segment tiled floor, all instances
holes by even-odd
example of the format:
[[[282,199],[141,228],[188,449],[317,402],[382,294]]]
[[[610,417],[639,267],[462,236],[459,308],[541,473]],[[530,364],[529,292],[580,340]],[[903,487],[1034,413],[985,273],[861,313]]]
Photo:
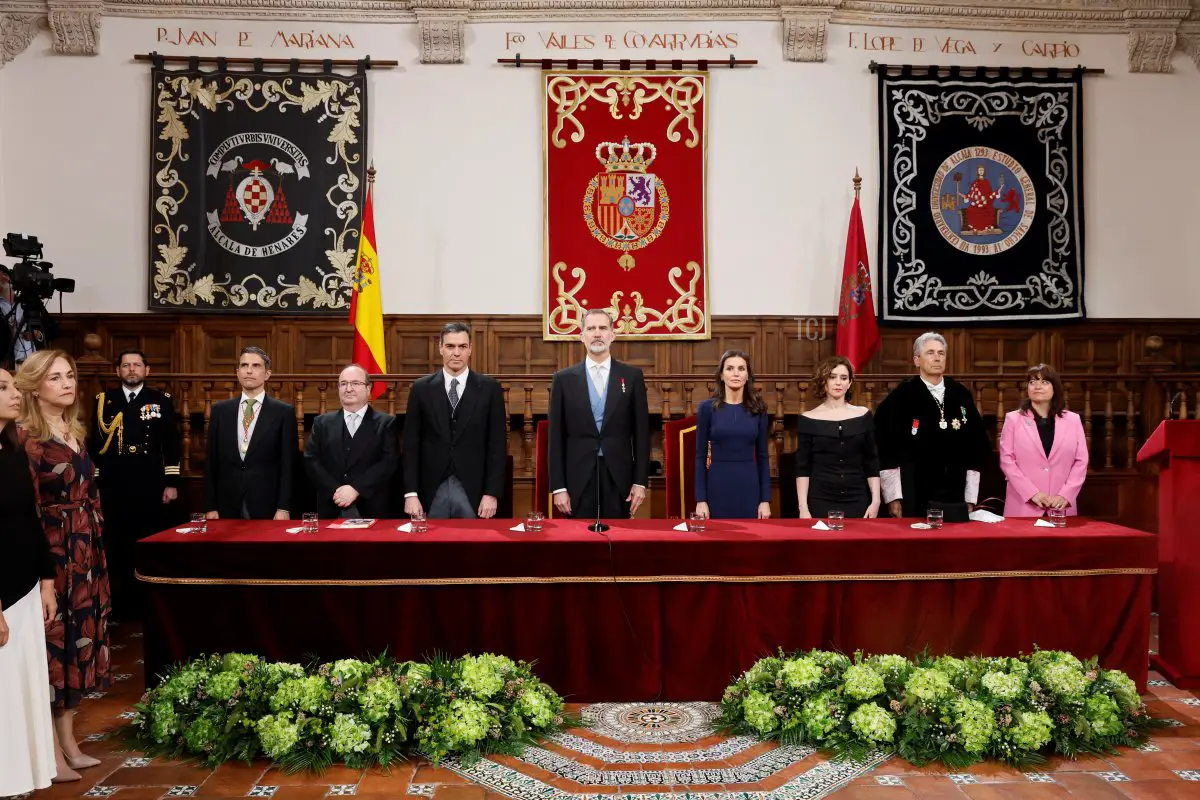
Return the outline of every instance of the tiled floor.
[[[76,722],[87,752],[103,759],[101,766],[85,771],[82,783],[58,785],[33,795],[34,799],[57,797],[113,797],[124,800],[170,797],[231,797],[318,798],[347,795],[401,798],[412,795],[443,800],[500,800],[506,796],[529,800],[618,800],[629,793],[641,800],[663,800],[662,795],[688,793],[699,800],[801,800],[826,796],[842,799],[961,798],[996,800],[1007,798],[1140,798],[1200,800],[1200,700],[1153,675],[1147,698],[1152,715],[1176,720],[1179,725],[1157,732],[1148,747],[1109,758],[1056,759],[1030,774],[995,764],[978,765],[956,775],[936,767],[914,768],[895,758],[861,769],[832,764],[803,748],[780,749],[744,740],[702,735],[690,742],[623,741],[607,736],[604,727],[573,731],[526,753],[523,759],[496,757],[468,771],[452,762],[437,768],[425,763],[404,763],[387,773],[335,767],[323,775],[284,775],[266,763],[228,764],[212,771],[187,764],[145,759],[139,753],[124,753],[102,736],[118,725],[142,690],[141,637],[134,625],[114,629],[116,683],[111,691],[84,703]]]

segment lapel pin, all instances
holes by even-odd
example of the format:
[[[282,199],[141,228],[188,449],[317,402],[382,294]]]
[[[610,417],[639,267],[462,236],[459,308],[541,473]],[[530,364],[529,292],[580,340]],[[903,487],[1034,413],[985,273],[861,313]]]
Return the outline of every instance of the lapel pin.
[[[620,378],[620,385],[622,394],[624,394],[626,391],[624,378]]]

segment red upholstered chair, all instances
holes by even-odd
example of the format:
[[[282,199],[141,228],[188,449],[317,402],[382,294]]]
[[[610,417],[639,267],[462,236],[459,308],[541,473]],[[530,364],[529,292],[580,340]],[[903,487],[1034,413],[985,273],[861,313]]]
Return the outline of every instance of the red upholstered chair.
[[[542,420],[537,423],[535,438],[535,466],[533,506],[536,511],[540,512],[547,518],[553,517],[553,504],[551,500],[551,493],[548,457],[549,433],[549,420]]]
[[[667,422],[664,426],[664,468],[667,517],[671,519],[685,519],[695,506],[694,476],[695,470],[696,416],[689,416],[681,419]]]

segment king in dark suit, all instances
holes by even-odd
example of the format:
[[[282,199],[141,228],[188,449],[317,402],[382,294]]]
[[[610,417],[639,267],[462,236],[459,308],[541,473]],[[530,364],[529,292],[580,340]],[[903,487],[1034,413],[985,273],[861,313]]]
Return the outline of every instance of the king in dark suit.
[[[611,358],[610,348],[615,336],[613,319],[605,310],[588,311],[581,336],[589,355],[582,363],[561,370],[553,376],[549,417],[549,469],[555,509],[561,515],[582,518],[597,516],[617,518],[632,516],[645,499],[649,459],[649,419],[646,389],[642,370]]]
[[[354,363],[339,374],[338,387],[342,408],[316,417],[304,453],[304,462],[309,479],[318,494],[318,515],[323,518],[386,518],[390,516],[387,486],[398,464],[396,435],[393,416],[373,410],[369,404],[372,384],[365,369]]]
[[[415,381],[410,392],[404,424],[404,454],[405,512],[411,514],[423,511],[431,518],[493,518],[504,489],[507,448],[507,416],[501,387],[495,379],[469,369],[472,330],[465,322],[446,323],[441,332],[440,350],[445,368]]]
[[[204,476],[205,506],[208,518],[289,519],[292,500],[292,471],[298,444],[295,410],[292,406],[267,395],[263,387],[270,376],[270,358],[260,347],[244,347],[240,355],[237,376],[243,391],[241,396],[213,404],[207,439],[207,457]]]
[[[95,466],[105,521],[105,536],[114,611],[122,617],[136,616],[140,606],[140,595],[134,575],[133,553],[135,541],[158,532],[171,524],[166,506],[178,498],[181,439],[170,394],[144,385],[150,371],[145,355],[136,349],[120,353],[117,373],[123,385],[97,395],[95,417],[87,445]]]

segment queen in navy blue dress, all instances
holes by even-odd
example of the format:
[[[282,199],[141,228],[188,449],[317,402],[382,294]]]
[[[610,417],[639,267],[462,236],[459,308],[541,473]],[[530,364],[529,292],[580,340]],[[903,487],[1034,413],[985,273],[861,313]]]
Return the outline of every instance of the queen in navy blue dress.
[[[695,482],[696,512],[702,516],[717,519],[765,519],[770,517],[771,484],[769,471],[766,406],[755,391],[753,374],[748,355],[739,351],[727,351],[722,357],[716,375],[716,389],[713,397],[700,404],[697,415]]]

